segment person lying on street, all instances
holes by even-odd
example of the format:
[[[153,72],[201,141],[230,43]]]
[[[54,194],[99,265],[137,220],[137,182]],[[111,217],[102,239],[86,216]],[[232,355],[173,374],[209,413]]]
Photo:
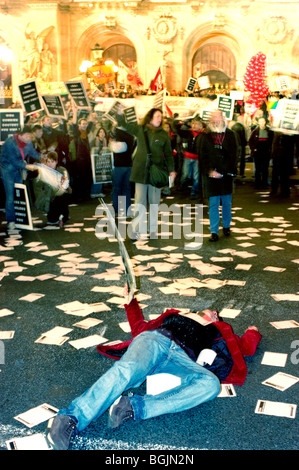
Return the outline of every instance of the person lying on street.
[[[67,450],[73,433],[82,431],[109,408],[109,427],[116,428],[128,420],[144,420],[165,414],[181,412],[197,406],[218,396],[221,390],[220,383],[243,385],[247,374],[247,367],[243,356],[253,356],[262,337],[256,326],[249,326],[244,335],[240,337],[234,334],[232,327],[218,317],[217,311],[207,310],[195,313],[184,313],[170,308],[153,320],[146,322],[136,297],[124,305],[131,330],[132,338],[128,341],[112,345],[97,345],[98,352],[116,360],[112,367],[81,395],[73,400],[68,408],[60,409],[57,415],[48,422],[49,431],[47,438],[51,446],[57,450]],[[156,395],[127,395],[123,393],[141,385],[149,375],[167,373],[179,377],[181,381],[180,385]],[[201,357],[203,352],[209,355]]]

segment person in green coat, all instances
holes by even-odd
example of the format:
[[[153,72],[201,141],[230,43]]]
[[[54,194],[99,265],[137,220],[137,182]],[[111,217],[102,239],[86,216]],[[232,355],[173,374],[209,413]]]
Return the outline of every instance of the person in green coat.
[[[161,193],[161,189],[153,186],[149,184],[148,177],[147,147],[146,136],[151,154],[152,163],[162,167],[166,166],[172,181],[175,178],[174,163],[170,138],[168,134],[162,127],[163,118],[162,111],[157,108],[152,108],[147,113],[140,124],[130,123],[126,123],[122,114],[117,115],[118,125],[122,126],[127,132],[135,136],[137,140],[137,145],[133,157],[132,170],[130,180],[135,183],[135,192],[134,219],[132,223],[132,238],[138,239],[147,237],[147,230],[149,230],[150,238],[156,238],[158,230],[158,207],[160,203]],[[147,206],[149,203],[149,219],[147,225]]]

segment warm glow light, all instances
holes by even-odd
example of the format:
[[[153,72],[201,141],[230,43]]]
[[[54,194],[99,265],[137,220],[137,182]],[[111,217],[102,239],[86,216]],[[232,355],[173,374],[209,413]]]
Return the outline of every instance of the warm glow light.
[[[106,60],[105,63],[105,65],[112,65],[115,63],[113,61],[109,59],[110,60]]]
[[[79,69],[81,73],[85,73],[89,67],[90,67],[95,64],[94,63],[90,61],[82,61],[82,63],[79,68]]]
[[[119,69],[117,65],[113,65],[113,70],[116,74],[117,73]]]
[[[4,62],[4,63],[8,63],[12,61],[13,57],[13,52],[5,45],[1,45],[0,48],[0,60]]]

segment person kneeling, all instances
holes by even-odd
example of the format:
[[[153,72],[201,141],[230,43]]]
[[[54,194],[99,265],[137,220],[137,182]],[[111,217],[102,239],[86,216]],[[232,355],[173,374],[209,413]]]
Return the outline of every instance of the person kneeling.
[[[44,165],[61,174],[62,176],[57,186],[54,186],[44,181],[38,176],[34,181],[35,204],[36,208],[47,213],[48,224],[52,225],[65,224],[69,218],[69,210],[68,206],[69,196],[71,189],[69,185],[69,176],[67,170],[61,166],[57,167],[58,161],[58,155],[55,151],[51,151],[46,156]]]

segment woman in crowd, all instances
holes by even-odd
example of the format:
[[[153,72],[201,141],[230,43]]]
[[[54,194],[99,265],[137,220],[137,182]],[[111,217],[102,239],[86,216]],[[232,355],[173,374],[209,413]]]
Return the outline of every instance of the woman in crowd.
[[[149,203],[149,220],[148,225],[150,238],[156,238],[158,229],[158,207],[160,202],[161,192],[161,188],[155,187],[149,183],[149,179],[148,170],[149,166],[148,157],[148,147],[151,153],[151,159],[153,163],[161,167],[166,167],[171,178],[175,179],[174,164],[170,138],[168,133],[162,128],[163,120],[162,111],[157,108],[152,108],[147,113],[140,124],[128,123],[127,124],[122,114],[117,115],[118,124],[137,138],[137,146],[134,155],[131,175],[131,179],[135,184],[135,198],[133,228],[132,238],[144,238],[147,234],[147,216],[146,218],[147,203]]]
[[[99,127],[94,140],[91,143],[91,157],[92,159],[94,155],[98,155],[106,149],[107,149],[108,145],[108,136],[104,128],[103,127]],[[91,189],[91,196],[92,198],[99,197],[104,197],[105,195],[102,191],[103,184],[101,183],[94,183],[93,181]]]

